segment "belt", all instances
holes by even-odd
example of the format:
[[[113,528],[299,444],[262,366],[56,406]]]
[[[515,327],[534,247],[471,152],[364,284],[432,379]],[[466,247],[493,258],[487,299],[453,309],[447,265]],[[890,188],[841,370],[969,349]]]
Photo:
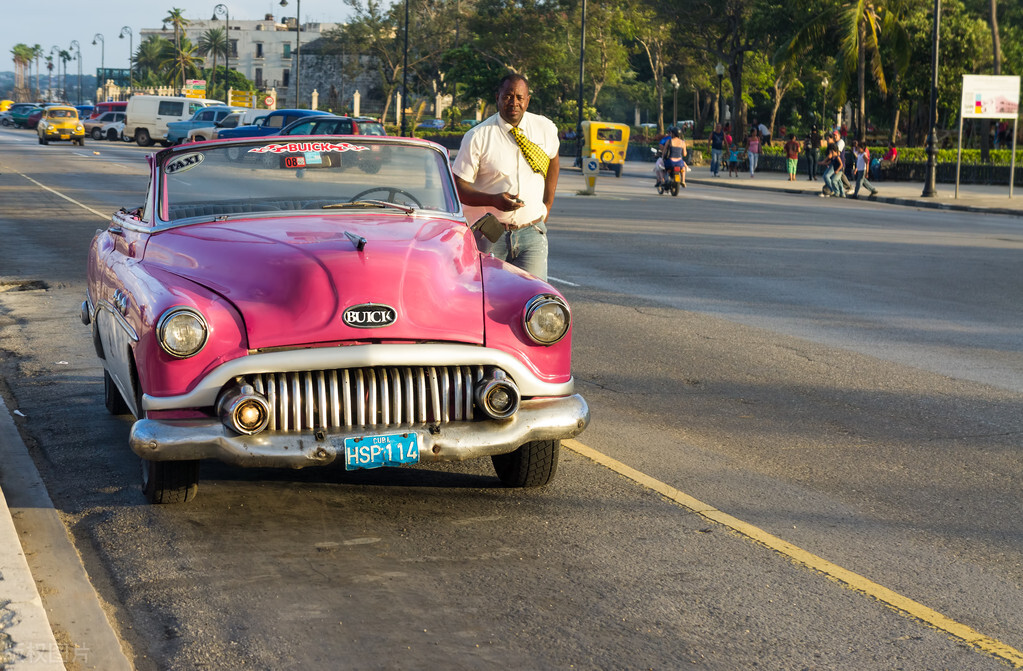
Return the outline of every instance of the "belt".
[[[517,226],[505,223],[504,227],[506,231],[512,231],[521,230],[530,227],[534,226],[539,223],[541,223],[545,220],[541,217],[534,221],[526,224],[518,225]]]

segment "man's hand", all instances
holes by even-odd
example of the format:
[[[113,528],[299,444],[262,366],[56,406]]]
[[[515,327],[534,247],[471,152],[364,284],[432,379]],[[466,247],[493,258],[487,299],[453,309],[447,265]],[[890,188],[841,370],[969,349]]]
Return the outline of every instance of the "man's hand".
[[[456,186],[460,200],[464,205],[492,207],[500,211],[511,211],[521,208],[524,204],[517,196],[506,192],[494,194],[482,192],[476,189],[472,184],[455,175]]]

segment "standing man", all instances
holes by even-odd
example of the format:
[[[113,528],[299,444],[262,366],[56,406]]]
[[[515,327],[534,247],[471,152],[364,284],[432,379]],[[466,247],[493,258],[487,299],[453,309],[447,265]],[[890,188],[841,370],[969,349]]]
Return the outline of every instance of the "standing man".
[[[784,147],[786,154],[788,177],[788,181],[796,181],[796,173],[800,149],[800,144],[796,139],[794,134],[789,134],[787,141]]]
[[[721,124],[716,124],[715,128],[711,135],[711,159],[710,170],[714,177],[719,177],[719,173],[722,156],[723,151],[725,147],[725,134],[722,128]]]
[[[545,117],[527,112],[530,99],[528,83],[521,74],[509,74],[502,79],[497,90],[497,113],[476,126],[464,135],[453,168],[458,193],[470,224],[490,211],[504,225],[505,234],[488,249],[495,257],[506,261],[542,279],[547,280],[548,243],[546,221],[552,207],[559,174],[558,150],[559,144],[556,125]]]
[[[815,181],[817,177],[817,169],[820,158],[819,152],[821,145],[821,136],[816,125],[813,125],[811,132],[806,141],[805,146],[805,151],[807,155],[808,171],[808,180]]]

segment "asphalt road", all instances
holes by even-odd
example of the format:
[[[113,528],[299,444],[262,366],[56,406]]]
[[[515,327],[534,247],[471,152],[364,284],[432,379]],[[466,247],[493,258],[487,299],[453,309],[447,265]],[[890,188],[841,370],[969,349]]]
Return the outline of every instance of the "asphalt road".
[[[597,197],[575,196],[582,177],[565,171],[551,223],[551,276],[573,306],[576,385],[592,406],[593,420],[576,450],[564,450],[557,480],[542,491],[500,489],[488,461],[351,474],[335,468],[300,471],[247,470],[204,463],[198,499],[182,506],[147,506],[140,491],[137,460],[127,447],[128,420],[105,414],[100,369],[79,314],[88,242],[107,211],[139,204],[146,183],[144,149],[88,140],[85,147],[39,146],[27,132],[1,130],[0,155],[0,387],[53,499],[138,669],[554,669],[1003,669],[1023,643],[1023,519],[1021,515],[1022,275],[1023,221],[859,202],[848,203],[693,186],[676,198],[655,195],[646,173],[599,180]],[[973,646],[954,634],[964,630],[990,637]],[[934,610],[950,622],[942,629],[926,622]]]

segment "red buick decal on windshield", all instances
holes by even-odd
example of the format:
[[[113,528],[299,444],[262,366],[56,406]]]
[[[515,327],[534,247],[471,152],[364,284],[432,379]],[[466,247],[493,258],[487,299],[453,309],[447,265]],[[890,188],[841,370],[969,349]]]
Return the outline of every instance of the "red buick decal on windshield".
[[[364,151],[370,147],[355,145],[348,143],[312,142],[293,142],[295,143],[277,144],[271,144],[250,149],[248,153],[288,153],[307,152],[312,151],[317,152],[332,151],[336,152],[359,151]]]

